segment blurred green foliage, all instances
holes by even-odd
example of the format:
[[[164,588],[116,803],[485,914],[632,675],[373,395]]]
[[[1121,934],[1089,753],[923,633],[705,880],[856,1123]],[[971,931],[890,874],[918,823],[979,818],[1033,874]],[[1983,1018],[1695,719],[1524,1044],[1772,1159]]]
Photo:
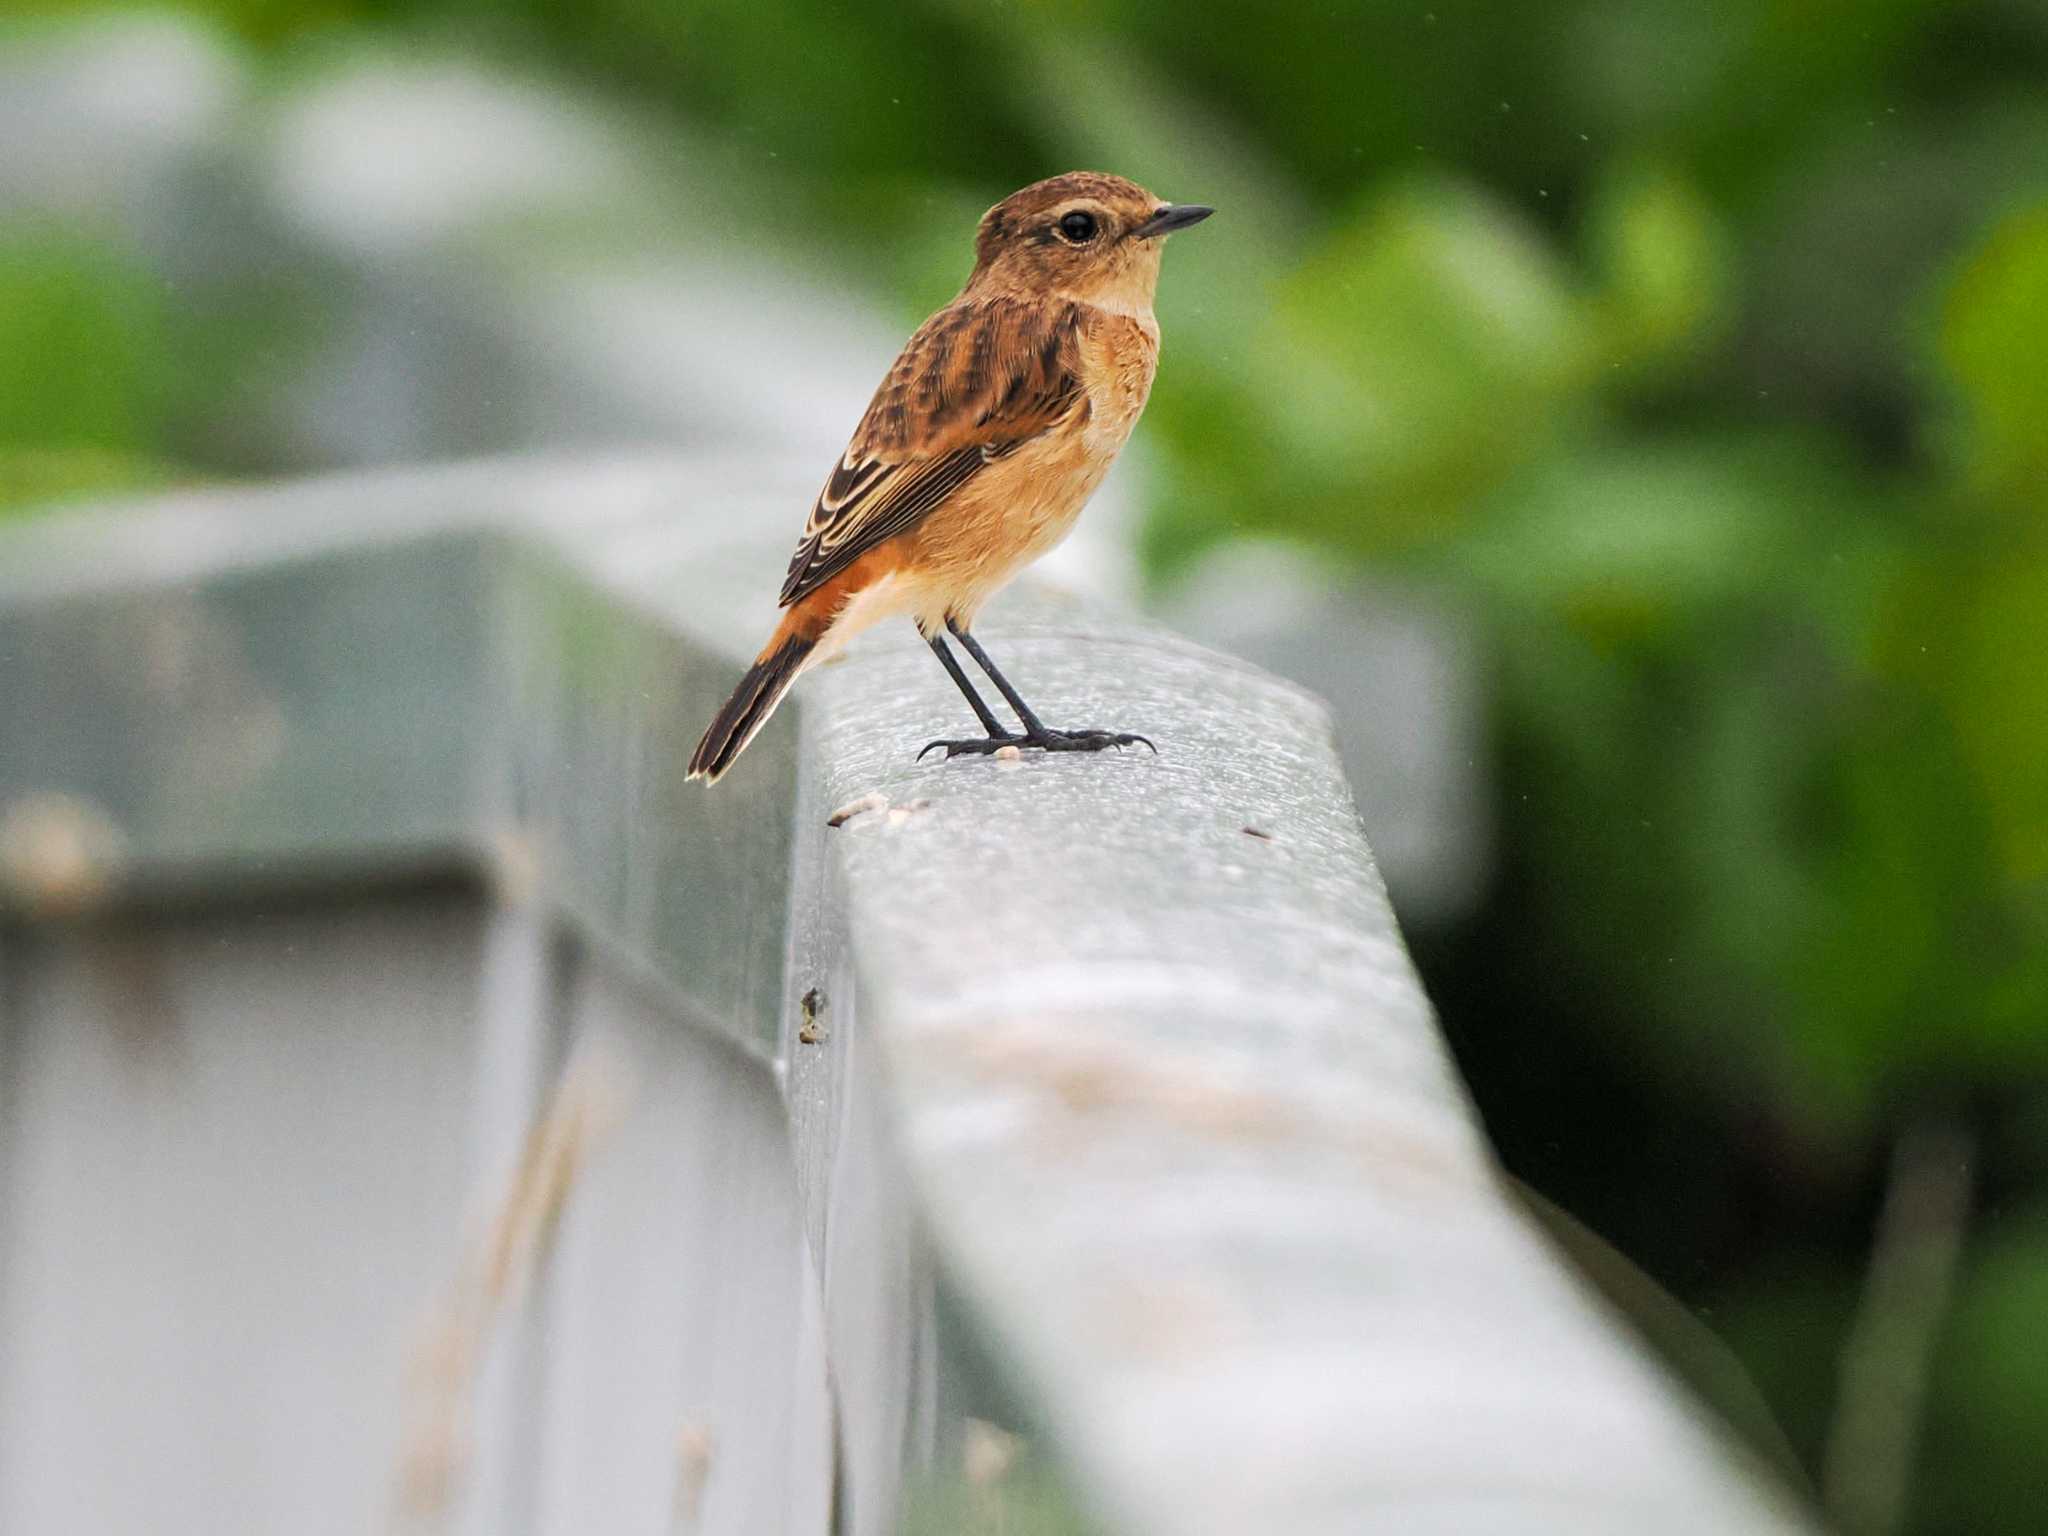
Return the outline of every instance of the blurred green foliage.
[[[840,253],[912,321],[962,275],[971,218],[1012,186],[1078,164],[1113,168],[1223,213],[1174,247],[1160,306],[1169,350],[1147,426],[1156,486],[1144,551],[1165,584],[1223,539],[1271,535],[1414,581],[1464,617],[1489,657],[1501,849],[1485,907],[1458,928],[1413,937],[1505,1161],[1710,1313],[1751,1367],[1802,1456],[1817,1463],[1831,1418],[1837,1346],[1858,1298],[1887,1147],[1926,1114],[1956,1117],[1980,1147],[1978,1210],[1935,1377],[1912,1528],[1944,1532],[2030,1530],[2048,1417],[2048,1354],[2035,1343],[2048,1292],[2048,714],[2048,7],[2036,0],[1594,0],[1190,5],[1181,0],[847,6],[835,0],[597,0],[571,9],[528,0],[224,0],[205,9],[276,62],[279,78],[337,38],[484,52],[629,101],[690,136],[740,233]],[[153,281],[101,233],[49,229],[0,240],[0,507],[80,486],[251,463],[195,399]]]
[[[151,460],[170,359],[159,283],[112,241],[64,229],[9,230],[0,234],[0,514],[77,490],[149,483],[157,475]]]

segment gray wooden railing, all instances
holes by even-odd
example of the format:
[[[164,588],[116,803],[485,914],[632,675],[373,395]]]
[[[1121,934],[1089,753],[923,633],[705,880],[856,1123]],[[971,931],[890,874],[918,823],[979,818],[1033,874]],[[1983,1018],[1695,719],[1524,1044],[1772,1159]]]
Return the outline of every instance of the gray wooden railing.
[[[912,761],[917,744],[963,725],[948,683],[906,630],[818,671],[725,784],[685,785],[687,749],[763,625],[797,486],[757,487],[746,465],[520,463],[166,498],[147,506],[37,520],[0,536],[0,1530],[886,1533],[921,1479],[937,1480],[923,1529],[971,1527],[1004,1498],[1005,1420],[1054,1472],[1035,1494],[1115,1532],[1791,1532],[1806,1522],[1589,1294],[1505,1194],[1403,949],[1313,698],[1164,632],[1036,596],[999,604],[984,628],[1016,675],[1066,719],[1144,730],[1161,752],[1001,763]]]

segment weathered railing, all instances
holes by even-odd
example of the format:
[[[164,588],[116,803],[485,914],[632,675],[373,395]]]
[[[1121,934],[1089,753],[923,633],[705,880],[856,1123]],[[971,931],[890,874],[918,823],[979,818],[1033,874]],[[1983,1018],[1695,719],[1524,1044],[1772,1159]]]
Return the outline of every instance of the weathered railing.
[[[1805,1516],[1736,1453],[1559,1261],[1503,1192],[1403,949],[1312,698],[1168,634],[1039,598],[1000,606],[986,626],[1013,672],[1068,720],[1144,730],[1160,753],[939,764],[912,749],[963,724],[948,682],[906,631],[818,671],[725,784],[684,785],[688,747],[762,624],[795,489],[706,465],[510,465],[168,498],[152,507],[35,522],[0,539],[0,1304],[0,1529],[889,1532],[918,1469],[969,1471],[950,1529],[1000,1498],[1009,1444],[978,1418],[1011,1417],[1059,1470],[1056,1488],[1112,1533],[1802,1530]]]

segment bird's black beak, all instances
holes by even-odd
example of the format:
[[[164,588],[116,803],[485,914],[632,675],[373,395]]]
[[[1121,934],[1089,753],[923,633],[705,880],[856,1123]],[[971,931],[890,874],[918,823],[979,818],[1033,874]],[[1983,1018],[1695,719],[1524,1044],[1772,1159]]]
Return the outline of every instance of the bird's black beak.
[[[1159,208],[1151,217],[1131,230],[1130,238],[1145,239],[1163,236],[1174,231],[1189,227],[1209,217],[1214,211],[1212,207],[1190,204],[1176,205],[1170,204]]]

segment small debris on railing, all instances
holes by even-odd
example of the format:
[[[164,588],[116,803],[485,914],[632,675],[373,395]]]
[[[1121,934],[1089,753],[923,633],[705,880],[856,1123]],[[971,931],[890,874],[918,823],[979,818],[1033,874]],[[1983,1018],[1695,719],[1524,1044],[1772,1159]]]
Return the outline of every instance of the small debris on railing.
[[[716,1445],[714,1433],[708,1426],[691,1422],[681,1427],[676,1438],[677,1473],[674,1499],[672,1528],[681,1531],[695,1531],[698,1525],[705,1489],[711,1470]]]
[[[126,838],[104,809],[81,797],[61,792],[31,793],[0,809],[0,892],[42,918],[81,914],[109,896],[118,882],[126,852]]]
[[[827,827],[836,829],[848,821],[868,812],[888,809],[889,803],[888,797],[880,792],[871,792],[835,810],[828,818]]]
[[[967,1416],[963,1423],[962,1461],[964,1478],[970,1487],[987,1488],[998,1483],[1010,1473],[1019,1458],[1021,1442],[1018,1436],[982,1419]]]
[[[814,1045],[823,1041],[824,1035],[817,1022],[825,1006],[825,999],[820,987],[811,987],[800,1000],[800,1008],[803,1021],[798,1032],[798,1040],[805,1045]]]
[[[516,908],[527,908],[538,898],[542,885],[542,861],[531,829],[507,822],[491,829],[487,837],[487,875],[494,895],[501,905]]]
[[[1264,841],[1273,841],[1272,834],[1263,830],[1246,824],[1240,830],[1246,835]]]
[[[997,762],[1007,765],[1020,764],[1022,760],[1021,749],[1015,745],[1007,745],[996,749],[992,755]]]
[[[872,812],[885,812],[885,825],[898,828],[909,820],[912,815],[927,808],[931,801],[923,798],[892,806],[887,796],[879,792],[873,792],[843,806],[833,813],[827,820],[828,827],[837,828],[849,821]]]
[[[925,1051],[957,1052],[978,1078],[1001,1082],[1005,1093],[1039,1099],[1044,1106],[1074,1115],[1142,1113],[1199,1135],[1261,1141],[1324,1136],[1326,1130],[1239,1072],[1225,1066],[1157,1057],[1108,1042],[1087,1025],[1068,1025],[1039,1013],[979,1025],[972,1036],[931,1037],[920,1046]]]

